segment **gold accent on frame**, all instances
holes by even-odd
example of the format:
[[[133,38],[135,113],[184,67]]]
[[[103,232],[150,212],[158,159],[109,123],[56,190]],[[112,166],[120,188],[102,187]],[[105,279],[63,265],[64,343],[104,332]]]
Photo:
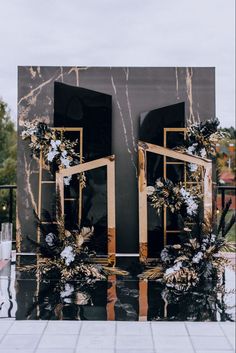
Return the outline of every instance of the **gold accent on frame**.
[[[42,184],[55,184],[55,180],[42,180],[42,174],[43,170],[45,167],[42,155],[42,151],[40,152],[39,163],[39,168],[38,189],[38,198],[37,213],[40,220],[41,220],[42,213],[41,215],[42,210]],[[80,163],[84,162],[83,161],[83,128],[79,127],[55,127],[51,130],[58,131],[61,133],[61,137],[63,137],[64,132],[78,132],[79,134],[79,141],[80,147],[79,145]],[[82,217],[82,186],[80,182],[79,187],[79,197],[78,218],[78,224],[80,225]],[[38,226],[37,233],[37,242],[41,243],[40,242],[40,230]],[[46,224],[49,222],[43,222],[42,223]]]
[[[112,265],[115,265],[116,247],[116,236],[115,213],[115,156],[113,155],[111,156],[105,157],[68,168],[59,170],[56,174],[56,187],[59,188],[61,201],[62,216],[64,213],[64,177],[66,177],[81,173],[98,168],[106,166],[107,168],[107,225],[108,247],[108,262],[112,263]],[[102,258],[101,261],[105,261]]]
[[[204,170],[203,180],[204,186],[204,215],[212,216],[212,161],[208,159],[190,155],[164,147],[140,141],[139,141],[138,145],[139,165],[139,233],[140,255],[140,261],[145,262],[148,260],[148,255],[145,254],[144,248],[144,244],[147,244],[148,239],[148,235],[147,231],[148,227],[147,220],[147,194],[146,190],[147,184],[147,173],[146,169],[147,161],[147,152],[158,154],[167,157],[173,158],[183,162],[192,163],[202,167]]]

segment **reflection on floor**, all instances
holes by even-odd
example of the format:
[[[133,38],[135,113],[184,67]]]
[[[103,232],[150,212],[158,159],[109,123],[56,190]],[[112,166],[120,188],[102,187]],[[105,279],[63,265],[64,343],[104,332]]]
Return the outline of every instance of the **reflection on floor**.
[[[129,321],[235,321],[235,274],[233,270],[227,269],[220,289],[215,290],[211,283],[203,288],[199,288],[187,293],[181,294],[170,289],[164,288],[158,282],[140,280],[135,276],[120,277],[116,276],[110,276],[107,281],[99,281],[92,283],[73,281],[62,283],[56,279],[44,280],[38,278],[36,273],[15,271],[15,257],[13,253],[12,262],[1,263],[0,274],[0,318],[15,318],[19,320],[60,320]],[[23,259],[21,255],[21,261],[33,261],[28,257]]]

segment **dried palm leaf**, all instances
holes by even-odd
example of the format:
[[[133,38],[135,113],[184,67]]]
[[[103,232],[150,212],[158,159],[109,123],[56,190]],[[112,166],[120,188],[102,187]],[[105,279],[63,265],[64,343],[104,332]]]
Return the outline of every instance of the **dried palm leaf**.
[[[105,275],[123,275],[125,276],[129,274],[127,271],[123,270],[120,270],[122,269],[116,267],[102,266],[102,270]]]
[[[164,274],[163,269],[162,267],[157,266],[153,268],[151,268],[145,271],[141,274],[140,273],[139,278],[144,279],[148,279],[152,280],[162,278]]]

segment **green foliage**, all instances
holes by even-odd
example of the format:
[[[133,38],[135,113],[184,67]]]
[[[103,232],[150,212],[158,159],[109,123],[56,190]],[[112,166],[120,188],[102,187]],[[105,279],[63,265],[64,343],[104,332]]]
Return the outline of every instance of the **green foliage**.
[[[1,145],[0,152],[0,185],[9,184],[16,184],[16,145],[17,141],[15,125],[11,120],[10,116],[10,112],[8,108],[7,104],[0,99],[0,147]]]
[[[17,138],[15,126],[11,119],[9,109],[6,103],[0,98],[0,185],[16,184],[16,162]],[[9,199],[9,190],[0,190],[0,223],[8,221]],[[14,200],[13,211],[15,208],[15,191],[14,194]],[[15,211],[13,220],[15,224],[15,222]]]
[[[231,126],[230,128],[220,128],[220,131],[224,132],[228,134],[230,139],[236,139],[236,130],[235,128]]]

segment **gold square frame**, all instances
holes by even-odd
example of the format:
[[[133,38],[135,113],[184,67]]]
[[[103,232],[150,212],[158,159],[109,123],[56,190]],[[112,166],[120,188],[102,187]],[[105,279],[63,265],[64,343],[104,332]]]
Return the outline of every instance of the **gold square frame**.
[[[64,177],[66,177],[81,173],[98,168],[106,166],[107,168],[107,225],[108,247],[108,263],[114,265],[116,256],[116,235],[115,212],[115,155],[110,156],[106,157],[95,160],[77,165],[66,169],[59,170],[56,174],[56,188],[58,188],[60,193],[61,205],[62,215],[64,215]],[[98,262],[103,262],[104,260],[97,258]]]
[[[172,158],[182,161],[182,162],[193,163],[199,166],[203,167],[204,171],[204,192],[203,190],[204,198],[204,216],[212,216],[212,161],[201,157],[193,156],[164,147],[148,143],[141,141],[138,142],[139,174],[139,178],[138,182],[139,186],[139,253],[141,262],[148,262],[148,240],[147,233],[148,235],[147,226],[148,228],[147,219],[147,190],[146,192],[147,184],[147,153],[153,153]]]

